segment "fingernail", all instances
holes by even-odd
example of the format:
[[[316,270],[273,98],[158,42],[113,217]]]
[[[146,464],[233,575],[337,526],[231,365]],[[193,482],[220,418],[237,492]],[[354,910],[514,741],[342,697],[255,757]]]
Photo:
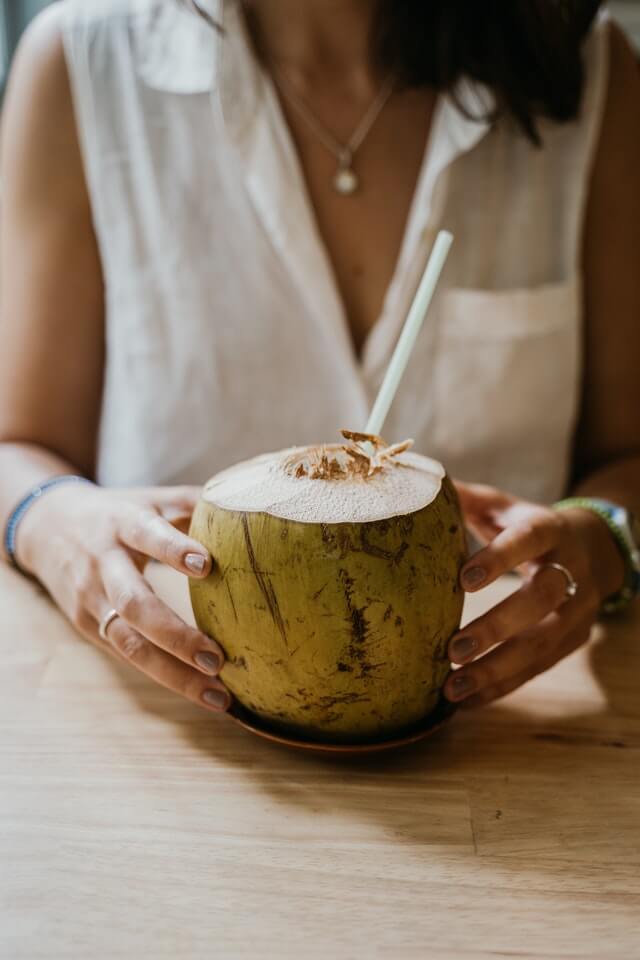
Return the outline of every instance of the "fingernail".
[[[460,700],[467,696],[476,689],[476,685],[474,680],[469,674],[455,675],[448,685],[447,698],[455,700]]]
[[[222,663],[221,658],[217,655],[210,652],[203,651],[201,652],[197,652],[194,656],[194,661],[197,666],[206,672],[212,674],[217,674],[220,670]]]
[[[202,700],[208,705],[221,710],[226,709],[230,701],[230,699],[227,693],[221,690],[213,689],[207,689],[202,694]]]
[[[465,659],[473,653],[478,648],[478,642],[474,637],[466,636],[458,638],[452,642],[451,649],[451,657],[456,660],[461,660]]]
[[[472,566],[463,572],[462,579],[463,585],[471,588],[479,586],[483,583],[486,578],[486,572],[482,567]]]
[[[202,554],[190,553],[185,556],[185,565],[192,573],[201,574],[204,570],[206,566],[207,560]]]

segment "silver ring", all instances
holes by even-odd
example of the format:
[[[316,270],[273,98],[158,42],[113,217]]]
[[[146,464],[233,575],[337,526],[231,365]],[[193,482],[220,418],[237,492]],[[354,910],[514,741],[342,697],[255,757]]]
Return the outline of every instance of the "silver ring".
[[[110,609],[103,617],[99,624],[99,635],[102,640],[106,642],[108,641],[107,635],[107,631],[112,622],[120,616],[116,609]]]
[[[566,579],[566,587],[565,596],[568,598],[574,597],[577,593],[578,589],[578,584],[568,569],[564,566],[556,562],[548,562],[542,565],[542,569],[547,568],[555,569],[556,570],[563,574]]]

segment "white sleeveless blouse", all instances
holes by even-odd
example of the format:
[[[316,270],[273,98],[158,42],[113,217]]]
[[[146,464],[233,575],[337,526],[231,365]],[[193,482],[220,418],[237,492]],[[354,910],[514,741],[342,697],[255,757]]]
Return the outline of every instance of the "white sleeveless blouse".
[[[544,149],[536,149],[505,119],[492,124],[466,118],[447,96],[439,99],[396,270],[380,316],[357,359],[332,270],[315,221],[296,153],[273,88],[253,56],[234,0],[208,0],[207,9],[225,26],[222,36],[174,0],[64,0],[63,35],[86,174],[105,280],[107,355],[99,447],[98,481],[108,485],[199,483],[236,460],[288,446],[336,439],[340,427],[363,428],[438,228],[451,229],[456,239],[439,289],[384,429],[389,442],[414,437],[417,450],[441,460],[455,478],[489,483],[541,502],[551,502],[566,491],[580,394],[582,325],[580,251],[588,178],[597,141],[607,82],[607,27],[601,18],[585,48],[587,82],[580,119],[564,126],[541,122]],[[472,110],[491,101],[487,90],[469,85],[461,93]]]

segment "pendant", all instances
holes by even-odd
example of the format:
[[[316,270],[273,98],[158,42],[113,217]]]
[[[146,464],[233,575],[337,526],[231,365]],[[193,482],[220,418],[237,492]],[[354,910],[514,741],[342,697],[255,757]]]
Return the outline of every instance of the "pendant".
[[[341,168],[335,175],[332,182],[335,190],[342,195],[351,195],[359,188],[359,179],[353,170],[349,168]]]
[[[338,158],[338,169],[332,180],[333,188],[340,194],[345,196],[353,194],[359,187],[359,179],[352,167],[352,156],[351,151],[345,149]]]

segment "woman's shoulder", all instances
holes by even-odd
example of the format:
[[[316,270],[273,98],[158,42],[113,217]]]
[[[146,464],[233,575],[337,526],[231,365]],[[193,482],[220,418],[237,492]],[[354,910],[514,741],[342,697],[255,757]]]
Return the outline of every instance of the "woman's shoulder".
[[[626,36],[619,26],[612,21],[607,24],[606,48],[608,65],[597,151],[595,158],[592,186],[594,190],[601,189],[608,194],[613,190],[634,188],[640,163],[640,64]]]
[[[52,146],[66,154],[61,159],[61,169],[78,155],[77,109],[82,88],[77,79],[84,79],[76,65],[84,59],[88,62],[86,73],[90,73],[96,62],[106,60],[99,52],[114,44],[100,41],[99,36],[108,34],[107,25],[131,15],[134,8],[153,0],[91,0],[90,4],[77,0],[64,0],[48,6],[33,19],[21,37],[9,74],[2,117],[3,161],[24,147],[28,157],[41,156],[43,165],[52,160]],[[90,49],[94,51],[89,57],[81,56]]]
[[[602,110],[608,110],[612,102],[630,96],[629,108],[637,109],[640,86],[640,62],[625,33],[608,12],[604,11],[596,19],[586,38],[584,54],[586,97],[591,90],[598,89]]]
[[[105,43],[114,31],[129,32],[132,23],[142,18],[153,19],[162,6],[163,0],[62,0],[47,7],[33,19],[20,40],[10,78],[17,77],[19,81],[23,74],[31,78],[34,83],[53,84],[54,91],[61,92],[61,88],[68,87],[69,52],[75,44],[83,42],[87,46],[99,47],[101,38]]]
[[[154,31],[154,25],[167,16],[167,12],[179,8],[179,0],[63,0],[55,5],[58,9],[58,22],[68,57],[72,60],[74,48],[87,52],[87,57],[98,59],[101,51],[129,46],[134,53],[138,43],[137,38]]]
[[[99,99],[119,97],[128,85],[127,96],[132,96],[138,87],[176,93],[201,92],[211,88],[214,52],[211,27],[182,0],[64,0],[58,5],[60,22],[69,67],[75,87],[92,87]]]
[[[609,65],[608,74],[609,78],[607,103],[614,106],[616,102],[626,104],[626,109],[633,113],[637,121],[640,102],[640,62],[627,37],[623,30],[613,21],[607,20],[606,24],[607,28],[606,41]]]
[[[63,21],[79,25],[100,27],[116,22],[126,21],[159,13],[163,6],[177,4],[180,0],[88,0],[64,0],[56,5],[59,9],[59,15]]]
[[[1,162],[4,194],[3,207],[4,228],[14,230],[6,224],[17,224],[16,229],[27,233],[37,224],[41,237],[50,237],[63,221],[76,224],[87,219],[88,203],[74,115],[73,103],[62,38],[59,4],[54,4],[37,17],[24,33],[13,61],[3,105]]]
[[[5,135],[15,113],[34,121],[35,129],[52,124],[56,126],[72,115],[68,73],[64,51],[61,4],[53,4],[34,18],[22,36],[15,55],[9,76],[3,114],[3,131]]]
[[[624,33],[607,11],[602,11],[596,18],[584,39],[583,48],[583,87],[579,110],[573,119],[561,123],[544,117],[539,120],[539,127],[546,153],[553,169],[556,158],[561,161],[558,170],[562,175],[568,162],[574,171],[582,170],[587,178],[603,142],[614,136],[611,125],[618,127],[618,134],[624,138],[629,136],[630,130],[616,122],[616,115],[623,112],[633,126],[633,114],[639,116],[640,66]],[[531,147],[531,155],[535,158],[537,151]]]

